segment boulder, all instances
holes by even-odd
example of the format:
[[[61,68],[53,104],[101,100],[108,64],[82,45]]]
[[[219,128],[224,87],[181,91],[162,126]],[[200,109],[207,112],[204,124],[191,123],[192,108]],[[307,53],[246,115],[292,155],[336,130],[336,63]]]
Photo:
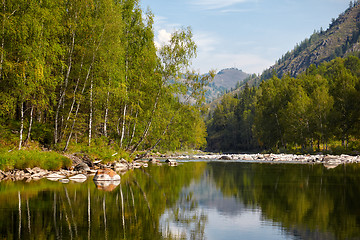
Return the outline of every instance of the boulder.
[[[99,169],[95,175],[93,180],[96,181],[115,181],[120,180],[120,176],[114,171],[108,168],[104,169]]]
[[[158,163],[161,161],[155,158],[151,158],[150,160],[149,158],[149,163]]]
[[[138,161],[134,161],[132,164],[133,168],[141,168],[143,164],[141,163],[143,162]]]
[[[164,162],[168,163],[169,166],[177,166],[177,164],[178,164],[176,160],[172,159],[168,159]]]
[[[46,178],[52,181],[59,181],[57,180],[61,179],[66,177],[63,175],[61,175],[57,173],[53,173],[48,175],[47,174]]]
[[[79,174],[69,177],[69,180],[71,180],[75,182],[85,182],[87,180],[87,176],[86,176],[83,174]]]
[[[241,159],[246,161],[250,161],[254,160],[252,156],[250,155],[245,155],[241,157]]]
[[[222,156],[221,155],[220,160],[232,160],[232,158],[230,156],[226,155]]]
[[[111,167],[116,171],[121,171],[119,172],[126,171],[128,170],[128,165],[126,161],[126,163],[124,162],[115,162],[113,163],[112,163]]]
[[[82,159],[83,163],[84,163],[90,167],[94,167],[94,164],[91,159],[88,155],[84,154],[82,157]]]
[[[86,163],[82,162],[78,164],[74,167],[74,171],[89,171],[90,169],[88,165]]]

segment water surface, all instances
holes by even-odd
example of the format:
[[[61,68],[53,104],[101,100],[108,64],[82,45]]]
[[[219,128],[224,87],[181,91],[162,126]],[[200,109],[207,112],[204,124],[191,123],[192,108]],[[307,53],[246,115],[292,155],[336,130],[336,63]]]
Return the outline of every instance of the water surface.
[[[341,165],[334,169],[327,169],[320,165],[286,164],[272,164],[233,162],[185,162],[176,167],[157,166],[130,171],[122,176],[120,185],[101,189],[90,179],[82,184],[72,182],[65,184],[44,179],[36,182],[0,182],[0,239],[360,239],[360,165]]]

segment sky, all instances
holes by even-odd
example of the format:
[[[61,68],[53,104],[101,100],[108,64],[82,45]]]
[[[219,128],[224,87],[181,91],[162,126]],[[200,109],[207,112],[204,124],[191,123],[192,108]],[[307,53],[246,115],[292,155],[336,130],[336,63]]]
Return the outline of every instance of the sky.
[[[247,73],[253,73],[260,74],[264,70],[271,66],[288,51],[292,50],[296,44],[311,36],[314,30],[326,30],[331,22],[332,18],[336,18],[348,8],[350,0],[342,0],[140,0],[140,4],[145,11],[149,8],[155,16],[154,30],[156,43],[160,45],[166,43],[173,32],[181,28],[191,27],[197,47],[197,58],[192,61],[192,68],[202,74],[212,70],[220,71],[225,68],[230,68],[234,67],[242,70]]]

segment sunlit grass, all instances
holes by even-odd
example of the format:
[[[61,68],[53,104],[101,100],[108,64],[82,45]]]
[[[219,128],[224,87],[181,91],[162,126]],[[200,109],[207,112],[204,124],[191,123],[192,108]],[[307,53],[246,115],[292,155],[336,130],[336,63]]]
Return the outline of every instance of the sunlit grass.
[[[62,168],[66,168],[70,167],[72,163],[70,159],[56,152],[48,151],[50,152],[44,152],[36,150],[19,150],[21,151],[0,152],[0,169],[4,170],[21,169],[39,167],[43,169],[52,170],[58,170]]]

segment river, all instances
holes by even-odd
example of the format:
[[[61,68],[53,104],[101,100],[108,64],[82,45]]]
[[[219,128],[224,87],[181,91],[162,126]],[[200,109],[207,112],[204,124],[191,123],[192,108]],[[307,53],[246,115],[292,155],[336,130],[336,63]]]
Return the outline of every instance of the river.
[[[0,182],[0,239],[360,239],[360,165],[356,164],[341,165],[330,170],[319,164],[280,164],[235,162],[183,161],[176,168],[164,165],[132,170],[122,175],[120,185],[97,187],[91,179],[81,183],[72,182],[66,183],[55,182],[44,179],[27,183],[6,181]]]

